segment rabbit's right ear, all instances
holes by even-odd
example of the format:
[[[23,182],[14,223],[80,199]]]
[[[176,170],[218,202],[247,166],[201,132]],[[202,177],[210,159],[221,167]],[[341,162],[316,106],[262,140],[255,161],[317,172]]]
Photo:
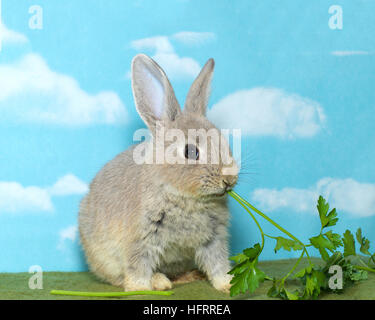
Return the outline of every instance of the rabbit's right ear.
[[[132,87],[136,108],[141,117],[153,133],[154,135],[156,122],[160,120],[167,119],[173,121],[175,118],[181,111],[172,87],[166,75],[159,65],[152,59],[146,55],[142,54],[139,54],[133,58],[131,71],[132,77]]]

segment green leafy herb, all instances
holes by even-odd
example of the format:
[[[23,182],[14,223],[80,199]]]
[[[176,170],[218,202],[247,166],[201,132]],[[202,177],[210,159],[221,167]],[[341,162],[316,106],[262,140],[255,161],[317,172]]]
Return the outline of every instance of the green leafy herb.
[[[318,200],[317,208],[319,213],[321,224],[322,229],[326,227],[335,226],[338,220],[336,210],[335,208],[333,209],[328,213],[329,208],[329,204],[326,201],[321,195]]]
[[[337,247],[342,246],[341,238],[339,234],[333,233],[330,231],[324,234],[320,234],[317,236],[313,237],[309,239],[311,244],[316,248],[318,249],[323,259],[323,260],[327,261],[329,258],[329,254],[327,250],[334,252],[334,251]]]
[[[356,236],[356,238],[358,242],[360,245],[360,252],[361,252],[366,255],[370,255],[371,257],[370,251],[369,253],[370,244],[369,240],[364,237],[362,237],[362,231],[360,227],[357,231]]]
[[[260,282],[264,281],[266,276],[264,272],[260,270],[257,266],[258,260],[257,258],[261,251],[261,247],[258,242],[251,248],[245,249],[242,254],[230,258],[237,263],[228,273],[233,275],[231,282],[232,285],[230,291],[231,296],[237,295],[241,293],[246,293],[247,291],[251,293],[255,291],[259,286]]]
[[[257,243],[253,247],[245,249],[242,253],[230,258],[235,264],[229,273],[233,275],[230,293],[232,297],[241,293],[254,292],[264,280],[273,279],[273,284],[267,296],[290,300],[311,299],[317,299],[322,291],[330,290],[334,292],[338,292],[343,289],[329,289],[329,283],[331,267],[336,266],[342,267],[342,282],[344,287],[348,284],[366,279],[369,272],[374,272],[375,254],[370,254],[370,241],[362,235],[361,229],[357,229],[356,238],[360,246],[360,252],[368,257],[368,261],[363,261],[360,256],[356,256],[354,235],[347,229],[343,236],[330,230],[323,232],[326,228],[335,226],[338,221],[336,209],[329,210],[329,204],[321,195],[318,200],[317,208],[321,224],[321,229],[319,234],[310,238],[306,245],[293,235],[233,191],[228,193],[245,208],[257,225],[262,237],[262,244]],[[279,279],[268,277],[258,266],[258,259],[263,250],[265,236],[276,240],[275,253],[281,250],[292,251],[301,251],[300,256],[289,272],[283,277]],[[290,238],[276,237],[265,234],[253,213],[255,212]],[[317,248],[326,265],[320,267],[312,264],[307,248],[311,246]],[[293,275],[294,279],[299,279],[303,289],[292,292],[285,287],[286,280]],[[300,262],[306,254],[309,265],[297,271]],[[343,253],[337,250],[343,246]],[[358,264],[354,263],[354,256]]]
[[[344,249],[344,256],[347,257],[347,256],[356,255],[355,242],[353,235],[349,230],[346,230],[343,237]]]
[[[275,253],[282,248],[283,249],[288,251],[295,250],[301,250],[303,249],[303,245],[296,241],[292,239],[288,239],[280,236],[278,237],[276,237],[277,242],[274,251],[275,249]]]

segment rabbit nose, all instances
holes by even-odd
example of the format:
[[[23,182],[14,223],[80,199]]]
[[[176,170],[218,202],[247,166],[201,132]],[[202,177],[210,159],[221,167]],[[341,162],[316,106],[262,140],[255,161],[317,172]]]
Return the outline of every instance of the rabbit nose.
[[[230,190],[235,184],[237,181],[237,176],[227,176],[227,178],[226,176],[224,180],[223,178],[223,182],[225,185],[226,190]]]
[[[236,163],[232,163],[231,165],[227,166],[226,165],[221,168],[221,174],[226,177],[237,177],[239,170],[239,169]]]

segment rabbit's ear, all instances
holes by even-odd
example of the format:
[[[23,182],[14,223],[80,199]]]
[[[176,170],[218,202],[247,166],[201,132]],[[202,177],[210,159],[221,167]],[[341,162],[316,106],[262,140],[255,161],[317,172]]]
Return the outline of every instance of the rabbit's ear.
[[[188,112],[202,114],[200,115],[205,115],[210,94],[210,90],[211,82],[213,76],[214,66],[214,61],[211,57],[206,63],[197,77],[193,83],[188,93],[186,100],[184,109]]]
[[[157,121],[165,119],[174,120],[177,114],[181,112],[180,108],[171,85],[166,75],[159,65],[147,55],[139,54],[133,58],[131,71],[132,77],[132,87],[136,108],[141,117],[151,130],[153,133]]]

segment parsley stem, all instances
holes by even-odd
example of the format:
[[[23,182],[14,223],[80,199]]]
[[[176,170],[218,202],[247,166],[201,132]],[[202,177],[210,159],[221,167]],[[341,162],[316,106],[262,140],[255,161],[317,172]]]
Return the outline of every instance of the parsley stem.
[[[158,295],[169,296],[173,294],[173,291],[139,291],[117,292],[86,292],[74,291],[56,290],[52,290],[49,294],[58,295],[83,296],[90,297],[118,297],[122,296],[143,295]]]
[[[354,266],[358,269],[367,270],[365,271],[374,272],[375,274],[375,269],[373,269],[360,258],[359,257],[359,261],[362,265],[363,266],[356,265]]]
[[[375,273],[375,269],[374,269],[367,267],[356,265],[353,266],[357,269],[364,270],[366,271]]]
[[[292,239],[296,241],[305,247],[305,246],[299,239],[294,236],[289,232],[283,228],[271,219],[269,217],[253,206],[248,202],[231,189],[229,192],[228,190],[228,194],[237,200],[243,203],[249,207],[258,214],[265,219],[274,226],[287,235]],[[241,206],[245,207],[244,205]]]
[[[264,237],[265,235],[259,223],[255,217],[249,209],[245,205],[242,201],[238,199],[240,204],[250,215],[256,224],[261,234],[262,241],[261,248],[256,258],[258,258],[262,251],[264,247],[265,241]],[[231,192],[230,190],[229,194]]]
[[[310,266],[314,265],[313,264],[311,261],[311,259],[306,248],[307,247],[312,245],[307,245],[309,246],[303,246],[305,247],[304,250],[305,252]]]
[[[285,280],[292,274],[297,267],[301,261],[306,251],[307,254],[307,250],[304,248],[302,251],[302,252],[299,258],[296,262],[293,267],[281,280],[282,285],[284,285]]]
[[[292,239],[296,241],[303,246],[303,250],[300,258],[300,260],[303,256],[305,252],[310,266],[312,265],[311,259],[306,248],[306,247],[311,245],[306,245],[301,241],[279,225],[262,212],[253,206],[234,191],[232,190],[231,190],[227,192],[231,196],[241,204],[241,206],[245,208],[249,213],[252,217],[256,223],[262,235],[262,248],[263,250],[264,242],[264,236],[266,235],[268,237],[276,239],[276,238],[268,235],[264,234],[259,224],[253,215],[248,209],[247,207],[251,208],[253,210],[270,223],[278,229],[287,235]],[[296,266],[298,266],[299,262],[298,260]],[[288,274],[287,277],[289,276]]]
[[[266,237],[277,240],[277,237],[271,236],[267,234],[264,234]]]

